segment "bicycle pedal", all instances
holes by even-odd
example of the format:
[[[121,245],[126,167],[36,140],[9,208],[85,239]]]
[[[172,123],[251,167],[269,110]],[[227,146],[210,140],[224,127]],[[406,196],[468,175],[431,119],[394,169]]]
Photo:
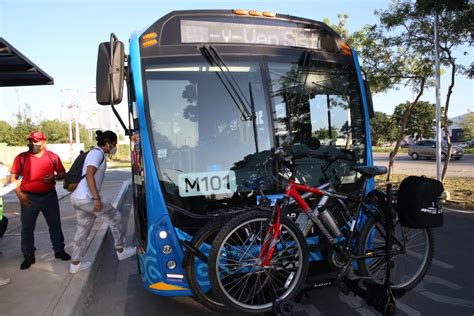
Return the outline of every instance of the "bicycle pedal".
[[[374,280],[374,278],[373,277],[358,275],[354,274],[349,277],[346,277],[349,279],[354,281],[359,280]]]

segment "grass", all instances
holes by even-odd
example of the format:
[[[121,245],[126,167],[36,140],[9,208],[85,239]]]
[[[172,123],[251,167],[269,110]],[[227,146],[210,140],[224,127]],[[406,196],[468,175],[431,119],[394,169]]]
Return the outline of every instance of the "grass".
[[[379,147],[373,146],[372,149],[374,153],[388,153],[392,151],[393,149],[393,147]],[[473,154],[474,152],[474,148],[464,148],[464,154]],[[408,149],[406,148],[399,148],[398,154],[399,153],[408,153]]]
[[[388,153],[392,151],[393,151],[394,148],[392,147],[379,147],[373,146],[372,149],[373,152],[376,153]],[[408,149],[406,148],[399,148],[398,153],[408,153]]]
[[[454,208],[463,209],[474,210],[474,179],[466,178],[446,178],[444,185],[445,191],[448,191],[450,195],[450,199],[445,202],[445,206]],[[396,174],[398,175],[393,175],[393,179],[394,187],[397,189],[400,183],[407,175],[400,175]],[[376,186],[383,189],[385,185],[385,175],[376,177]]]

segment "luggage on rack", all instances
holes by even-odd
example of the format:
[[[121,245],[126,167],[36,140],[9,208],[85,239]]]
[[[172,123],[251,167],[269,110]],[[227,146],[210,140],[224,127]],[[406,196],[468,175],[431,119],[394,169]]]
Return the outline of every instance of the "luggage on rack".
[[[428,228],[441,227],[443,224],[443,218],[441,194],[444,190],[443,184],[440,181],[424,177],[414,176],[409,176],[402,181],[398,190],[398,197],[396,207],[399,217],[401,226],[412,228]]]

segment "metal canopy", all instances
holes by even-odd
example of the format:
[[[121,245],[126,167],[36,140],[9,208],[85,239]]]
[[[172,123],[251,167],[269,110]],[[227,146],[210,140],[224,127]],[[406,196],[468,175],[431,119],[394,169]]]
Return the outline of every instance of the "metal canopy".
[[[45,85],[50,85],[54,84],[54,79],[23,55],[4,39],[0,36],[0,87],[13,86]]]

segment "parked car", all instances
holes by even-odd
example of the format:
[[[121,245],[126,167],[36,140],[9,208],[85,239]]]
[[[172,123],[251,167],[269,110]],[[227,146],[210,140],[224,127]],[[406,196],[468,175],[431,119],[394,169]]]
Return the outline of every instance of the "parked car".
[[[403,148],[408,148],[410,144],[409,143],[408,141],[402,140],[400,143],[400,147]]]
[[[469,147],[470,148],[474,148],[474,140],[471,140],[467,142],[467,143]]]
[[[421,157],[425,157],[428,159],[436,157],[436,140],[422,140],[415,143],[416,144],[409,145],[408,150],[408,155],[412,157],[415,161]],[[454,145],[453,146],[451,155],[451,159],[460,160],[464,153],[464,150],[460,146]],[[441,159],[443,160],[446,159],[447,151],[447,143],[443,140],[442,145]]]

